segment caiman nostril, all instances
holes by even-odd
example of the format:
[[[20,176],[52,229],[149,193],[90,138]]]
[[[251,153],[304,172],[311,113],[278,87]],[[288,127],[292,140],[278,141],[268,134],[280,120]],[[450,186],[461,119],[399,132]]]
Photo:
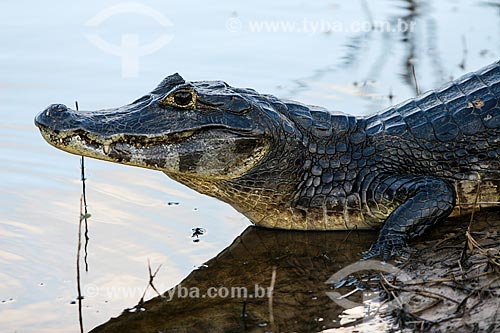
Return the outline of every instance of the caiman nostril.
[[[35,117],[35,126],[47,126],[51,127],[58,122],[60,124],[71,119],[72,114],[70,108],[63,104],[52,104],[47,107]]]
[[[50,113],[51,112],[63,112],[68,110],[67,106],[66,106],[63,104],[52,104],[45,110]]]
[[[60,112],[64,112],[68,110],[68,107],[63,104],[52,104],[48,106],[40,115],[42,115],[42,114],[47,117],[51,116],[51,114],[59,113]]]

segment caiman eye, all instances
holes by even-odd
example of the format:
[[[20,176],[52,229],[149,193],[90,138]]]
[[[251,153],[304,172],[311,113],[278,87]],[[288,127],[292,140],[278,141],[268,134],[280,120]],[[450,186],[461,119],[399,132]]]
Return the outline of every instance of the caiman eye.
[[[186,88],[182,89],[182,88],[178,90],[171,93],[160,101],[159,100],[159,105],[163,107],[177,107],[187,109],[197,109],[197,97],[196,92],[190,89]]]
[[[174,101],[177,105],[182,106],[188,106],[193,100],[193,96],[191,91],[179,91],[175,93],[174,92],[173,99]]]

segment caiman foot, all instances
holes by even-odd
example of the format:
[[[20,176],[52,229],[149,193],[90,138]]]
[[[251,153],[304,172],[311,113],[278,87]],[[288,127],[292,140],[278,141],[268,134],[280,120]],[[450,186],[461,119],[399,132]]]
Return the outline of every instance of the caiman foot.
[[[383,261],[387,261],[394,257],[400,257],[406,260],[410,255],[409,248],[406,241],[406,237],[402,235],[394,235],[392,236],[388,236],[380,237],[371,247],[368,251],[364,252],[361,260],[366,260],[371,259],[376,257],[380,257]]]

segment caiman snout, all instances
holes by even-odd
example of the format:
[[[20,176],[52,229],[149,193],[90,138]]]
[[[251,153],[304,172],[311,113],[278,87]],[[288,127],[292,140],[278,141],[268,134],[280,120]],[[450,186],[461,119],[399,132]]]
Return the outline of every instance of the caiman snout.
[[[51,104],[44,110],[38,114],[35,118],[35,125],[39,126],[51,127],[51,124],[59,123],[71,114],[66,111],[70,110],[66,105],[62,104]]]

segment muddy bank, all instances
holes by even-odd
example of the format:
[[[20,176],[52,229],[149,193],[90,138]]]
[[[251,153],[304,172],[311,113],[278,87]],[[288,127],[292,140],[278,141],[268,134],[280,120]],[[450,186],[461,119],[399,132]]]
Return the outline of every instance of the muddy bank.
[[[461,218],[456,228],[452,225],[446,225],[442,228],[435,228],[427,241],[422,236],[415,245],[417,251],[402,268],[415,280],[387,289],[395,291],[402,306],[392,314],[400,326],[414,328],[408,332],[416,330],[435,332],[498,332],[500,328],[500,215],[498,211],[483,211],[472,221],[470,233],[467,233],[469,218]]]

